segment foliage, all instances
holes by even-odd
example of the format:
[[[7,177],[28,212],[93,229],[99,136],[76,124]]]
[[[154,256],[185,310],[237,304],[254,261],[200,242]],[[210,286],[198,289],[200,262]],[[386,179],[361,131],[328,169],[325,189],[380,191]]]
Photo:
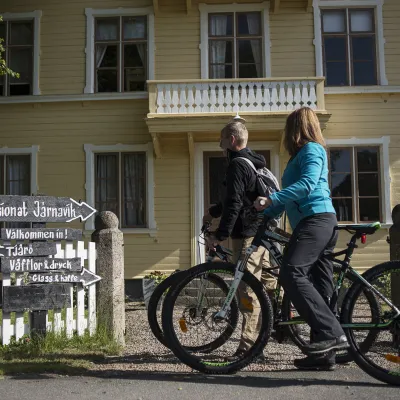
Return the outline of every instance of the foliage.
[[[20,75],[17,73],[13,71],[8,67],[4,58],[3,59],[3,54],[5,51],[5,49],[2,43],[4,42],[4,38],[0,38],[0,76],[6,75],[6,74],[11,76],[14,77],[19,78]],[[0,22],[2,21],[2,17],[0,15]]]

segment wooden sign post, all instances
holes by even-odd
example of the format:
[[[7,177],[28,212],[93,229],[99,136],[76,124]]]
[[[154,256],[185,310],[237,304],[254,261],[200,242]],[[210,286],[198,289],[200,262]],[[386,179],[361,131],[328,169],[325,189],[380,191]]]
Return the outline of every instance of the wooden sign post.
[[[81,258],[53,258],[57,253],[57,247],[56,242],[63,240],[78,240],[82,238],[82,231],[77,229],[63,228],[46,228],[46,222],[70,222],[78,219],[84,221],[92,216],[96,210],[84,202],[79,202],[67,197],[35,196],[0,196],[0,222],[32,222],[32,228],[4,228],[0,230],[0,238],[8,242],[12,240],[21,241],[29,240],[30,244],[23,244],[0,246],[1,272],[7,274],[13,273],[26,275],[21,286],[4,286],[3,291],[3,312],[22,312],[27,309],[32,311],[31,330],[45,335],[46,329],[46,311],[50,309],[58,309],[72,305],[71,290],[71,284],[81,283],[85,287],[96,282],[102,278],[83,268]]]

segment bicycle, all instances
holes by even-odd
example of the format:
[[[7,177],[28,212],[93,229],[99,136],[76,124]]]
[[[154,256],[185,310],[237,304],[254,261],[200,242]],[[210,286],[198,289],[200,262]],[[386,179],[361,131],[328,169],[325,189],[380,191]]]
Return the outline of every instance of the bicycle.
[[[169,348],[168,344],[165,338],[159,322],[159,311],[162,307],[164,297],[173,286],[182,279],[189,270],[177,270],[158,285],[152,294],[148,304],[147,315],[150,328],[155,337],[166,347]],[[239,311],[236,303],[234,302],[230,312],[230,326],[222,332],[220,336],[214,340],[201,346],[188,346],[186,350],[190,351],[206,353],[212,351],[224,343],[229,337],[234,330],[237,324]],[[232,256],[232,252],[228,249],[219,245],[215,249],[210,249],[206,256],[206,262],[210,262],[214,259],[217,258],[224,262],[228,262],[230,256]],[[194,310],[188,308],[185,312],[185,324],[189,325],[197,318],[195,323],[199,324],[204,321],[205,316],[204,314],[199,318],[194,315]],[[217,275],[209,273],[207,279],[227,293],[228,293],[228,285]],[[210,233],[210,224],[207,223],[202,226],[199,237],[203,238]],[[199,320],[203,317],[203,321]],[[182,329],[186,328],[182,325]],[[183,319],[180,323],[183,324]]]
[[[278,327],[297,325],[305,322],[287,315],[279,320],[270,300],[260,282],[245,269],[250,254],[261,245],[266,247],[276,262],[281,265],[282,255],[273,242],[278,242],[282,239],[269,226],[269,220],[265,217],[251,245],[246,251],[246,255],[235,264],[216,262],[209,262],[193,267],[183,279],[171,288],[164,301],[162,316],[162,325],[165,336],[173,353],[183,362],[193,368],[204,373],[221,374],[233,373],[245,367],[262,352],[268,341],[273,323]],[[336,253],[331,256],[341,267],[337,288],[342,285],[345,276],[352,276],[354,281],[345,296],[340,314],[340,320],[349,342],[351,355],[356,363],[366,372],[377,379],[390,384],[400,385],[400,342],[400,316],[399,305],[395,305],[388,298],[396,288],[391,286],[395,279],[385,275],[391,273],[400,275],[400,261],[382,263],[368,270],[362,276],[350,266],[350,260],[359,240],[364,243],[367,236],[376,232],[380,227],[379,223],[358,225],[345,225],[337,228],[348,231],[353,235],[345,250]],[[181,335],[175,320],[175,311],[179,316],[178,296],[185,291],[190,284],[197,281],[197,287],[201,288],[196,299],[196,308],[199,312],[203,307],[205,287],[210,283],[203,279],[204,275],[210,273],[227,276],[231,282],[228,295],[220,295],[222,304],[217,311],[213,310],[212,317],[215,324],[227,325],[226,315],[240,285],[247,285],[259,305],[257,327],[258,335],[250,349],[232,361],[226,361],[226,354],[233,348],[226,343],[211,354],[199,355],[186,351],[183,342],[188,338]],[[337,300],[337,295],[332,298],[331,305]],[[336,258],[341,255],[345,256],[343,260]],[[378,352],[383,353],[380,359]]]

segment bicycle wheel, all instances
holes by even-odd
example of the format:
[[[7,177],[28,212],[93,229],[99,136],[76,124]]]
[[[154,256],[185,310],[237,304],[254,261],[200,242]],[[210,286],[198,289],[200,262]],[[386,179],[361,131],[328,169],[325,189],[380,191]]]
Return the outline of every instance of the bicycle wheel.
[[[261,284],[253,275],[246,271],[243,276],[241,283],[241,290],[246,294],[241,297],[240,305],[242,324],[237,324],[241,328],[236,330],[224,343],[224,344],[208,354],[197,354],[188,350],[188,347],[199,347],[203,341],[211,340],[207,335],[222,335],[218,332],[226,330],[230,323],[232,307],[226,319],[218,321],[214,320],[214,315],[219,311],[226,298],[226,293],[213,286],[208,286],[206,290],[201,286],[201,278],[208,274],[215,274],[225,281],[232,281],[234,276],[236,267],[233,263],[209,262],[190,269],[187,275],[170,290],[164,301],[162,316],[162,326],[166,340],[174,354],[184,363],[194,369],[204,373],[213,374],[226,374],[233,373],[245,367],[256,357],[261,354],[269,338],[272,325],[272,305]],[[238,347],[244,325],[248,327],[252,333],[254,341],[246,351],[231,360],[227,361],[226,356],[233,356]],[[200,317],[187,319],[187,310],[194,310],[200,307]],[[200,289],[204,294],[203,303],[199,306],[198,301]],[[193,299],[193,305],[185,306]],[[210,330],[206,325],[214,327]]]
[[[367,373],[380,381],[395,385],[400,385],[400,317],[394,309],[386,303],[365,284],[360,280],[351,287],[343,302],[341,320],[350,345],[350,350],[356,363]],[[399,288],[400,282],[400,261],[394,261],[380,264],[365,272],[363,278],[384,296],[399,308],[400,304]],[[373,295],[379,305],[379,309],[373,315],[365,305],[365,297],[369,294]],[[369,338],[369,344],[365,346],[365,337]]]
[[[282,301],[282,310],[281,308],[282,321],[295,322],[297,324],[290,324],[286,325],[287,333],[290,338],[300,349],[305,345],[310,344],[310,336],[311,332],[310,328],[298,314],[296,310],[290,301],[288,296],[285,294]],[[351,275],[346,275],[343,282],[338,298],[337,306],[339,315],[340,315],[340,311],[344,298],[352,284],[355,282],[355,278]],[[351,353],[346,350],[341,350],[336,353],[336,363],[341,364],[351,362],[353,359]],[[370,305],[371,310],[375,310],[378,305],[375,297],[371,294],[367,294],[367,299]],[[365,338],[365,346],[371,343],[372,338],[370,337]],[[334,273],[339,273],[340,269],[334,268]]]
[[[161,313],[163,301],[166,294],[187,272],[187,271],[179,271],[171,275],[159,284],[155,289],[149,301],[147,315],[150,328],[155,337],[166,347],[169,348],[168,344],[164,336],[161,326]],[[231,305],[231,314],[230,325],[222,332],[220,336],[210,342],[198,347],[193,347],[189,346],[186,350],[191,351],[207,353],[223,345],[233,332],[237,324],[239,311],[237,302],[235,299]],[[227,284],[217,275],[213,274],[209,274],[206,279],[211,283],[220,288],[223,292],[227,294],[229,289]]]

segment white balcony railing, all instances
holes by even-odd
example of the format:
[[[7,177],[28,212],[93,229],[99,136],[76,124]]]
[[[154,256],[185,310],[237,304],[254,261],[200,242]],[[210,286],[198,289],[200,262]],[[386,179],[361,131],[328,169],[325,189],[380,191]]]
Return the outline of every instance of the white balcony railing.
[[[288,79],[264,79],[242,80],[223,80],[155,81],[148,81],[150,114],[189,114],[212,113],[261,112],[271,113],[275,112],[290,111],[305,106],[321,111],[325,111],[324,98],[324,78],[290,78]]]

